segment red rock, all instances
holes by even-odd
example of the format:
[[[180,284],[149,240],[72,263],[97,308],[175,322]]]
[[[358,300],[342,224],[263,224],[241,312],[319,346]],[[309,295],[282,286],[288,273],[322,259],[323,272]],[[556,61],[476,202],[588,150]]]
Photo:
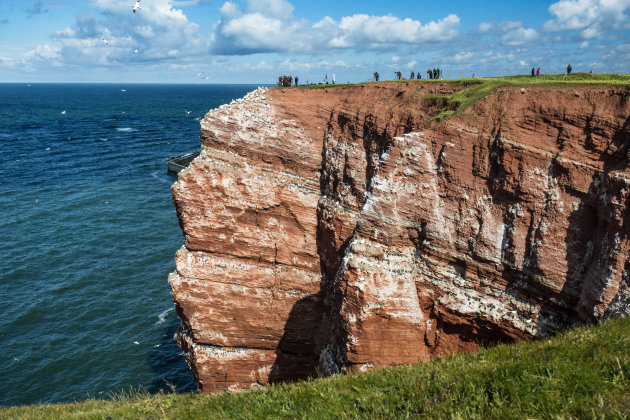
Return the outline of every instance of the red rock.
[[[429,121],[439,105],[423,98],[430,93],[450,94],[459,89],[455,84],[413,83],[365,84],[350,88],[259,90],[234,103],[209,112],[202,122],[202,153],[173,185],[173,196],[185,240],[169,282],[183,327],[177,335],[202,392],[240,389],[315,375],[415,362],[457,352],[475,351],[482,345],[548,336],[574,323],[630,313],[628,195],[629,185],[630,103],[623,89],[594,87],[501,88],[456,117],[438,125]]]

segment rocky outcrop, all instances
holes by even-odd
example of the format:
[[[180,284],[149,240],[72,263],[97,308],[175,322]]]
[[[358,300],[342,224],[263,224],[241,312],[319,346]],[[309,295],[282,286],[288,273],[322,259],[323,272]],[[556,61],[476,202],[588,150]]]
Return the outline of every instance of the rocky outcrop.
[[[462,88],[449,83],[384,83],[303,91],[298,89],[256,90],[242,99],[209,112],[201,123],[202,154],[180,176],[172,191],[185,240],[169,280],[182,326],[176,337],[184,351],[202,392],[234,390],[323,374],[414,362],[456,352],[473,351],[482,345],[547,336],[571,324],[630,313],[630,221],[627,210],[630,198],[630,91],[607,87],[501,88],[467,110],[467,115],[454,117],[439,125],[429,122],[438,104],[429,95],[452,93]]]

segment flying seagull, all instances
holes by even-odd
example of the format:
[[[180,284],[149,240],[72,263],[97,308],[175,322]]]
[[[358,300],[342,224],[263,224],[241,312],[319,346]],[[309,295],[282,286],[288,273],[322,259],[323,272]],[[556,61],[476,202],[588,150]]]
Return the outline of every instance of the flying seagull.
[[[140,5],[140,0],[137,0],[134,6],[132,6],[132,9],[133,13],[136,13],[137,10],[143,8]]]
[[[105,39],[103,37],[103,42],[106,46],[107,45],[110,43]]]

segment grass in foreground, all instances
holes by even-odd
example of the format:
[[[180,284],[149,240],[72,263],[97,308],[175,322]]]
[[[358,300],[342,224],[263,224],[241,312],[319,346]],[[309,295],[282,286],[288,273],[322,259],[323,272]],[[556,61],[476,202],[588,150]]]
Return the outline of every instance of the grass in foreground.
[[[630,417],[630,318],[608,322],[598,326],[571,330],[551,340],[497,346],[474,354],[450,356],[424,364],[378,370],[366,373],[316,380],[295,384],[282,384],[240,394],[200,395],[195,394],[123,395],[111,400],[91,400],[70,404],[16,407],[0,410],[0,418],[38,419],[43,418],[170,418],[175,419],[244,418],[400,418],[417,417],[440,418],[602,418],[625,419]]]

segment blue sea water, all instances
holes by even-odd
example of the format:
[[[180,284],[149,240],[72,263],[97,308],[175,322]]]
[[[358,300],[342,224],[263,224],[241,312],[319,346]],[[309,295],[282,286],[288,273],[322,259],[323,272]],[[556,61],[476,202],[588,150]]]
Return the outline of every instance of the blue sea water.
[[[178,322],[166,278],[174,268],[174,254],[183,241],[169,190],[175,178],[167,173],[166,158],[199,149],[199,119],[209,110],[255,89],[249,85],[0,84],[0,373],[0,405],[62,402],[91,397],[103,397],[128,388],[145,388],[153,392],[175,386],[178,391],[194,391],[193,377],[172,337]]]

